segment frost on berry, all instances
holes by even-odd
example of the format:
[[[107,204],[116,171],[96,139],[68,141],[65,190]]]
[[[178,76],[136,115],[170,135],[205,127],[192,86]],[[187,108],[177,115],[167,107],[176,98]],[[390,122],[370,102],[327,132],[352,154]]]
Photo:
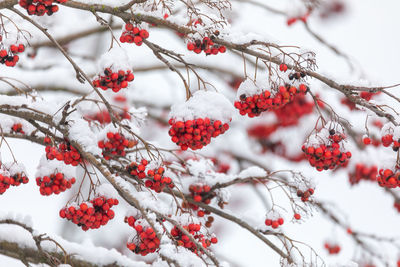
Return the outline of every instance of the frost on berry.
[[[115,214],[111,208],[119,203],[117,199],[109,198],[102,196],[97,196],[89,201],[71,204],[60,210],[59,214],[61,218],[64,218],[68,220],[82,228],[82,230],[86,231],[90,229],[97,229],[104,225],[106,225],[110,220],[114,218]]]
[[[123,43],[134,43],[138,46],[142,46],[143,40],[147,39],[149,36],[148,30],[139,25],[133,25],[132,23],[129,23],[125,24],[124,29],[120,37],[120,41]]]
[[[0,195],[4,193],[6,190],[10,188],[10,186],[19,186],[19,185],[28,183],[29,179],[27,178],[26,173],[25,167],[21,164],[16,162],[4,163],[0,162]]]
[[[306,142],[302,147],[302,150],[306,156],[311,166],[315,167],[318,171],[327,170],[331,170],[339,166],[344,166],[351,157],[351,152],[348,151],[347,152],[343,142],[347,138],[338,125],[332,122],[333,123],[328,123],[322,128],[311,135],[309,137]]]
[[[69,0],[19,0],[19,4],[22,8],[26,9],[29,15],[33,15],[42,16],[46,14],[50,16],[51,15],[59,10],[57,3],[61,4],[65,3]]]
[[[183,103],[174,105],[171,109],[169,123],[171,127],[169,133],[173,142],[180,146],[182,150],[186,150],[190,148],[193,150],[200,149],[207,145],[211,142],[211,138],[214,138],[226,132],[229,128],[229,123],[231,120],[233,113],[233,108],[229,101],[221,94],[214,92],[200,90],[195,92],[190,99]]]

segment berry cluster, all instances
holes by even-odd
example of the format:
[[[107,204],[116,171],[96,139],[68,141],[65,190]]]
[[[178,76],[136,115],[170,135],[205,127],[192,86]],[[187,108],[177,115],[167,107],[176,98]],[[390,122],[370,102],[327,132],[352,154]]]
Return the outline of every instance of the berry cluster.
[[[394,140],[392,134],[387,134],[383,136],[382,135],[381,142],[382,140],[382,145],[386,147],[392,146],[393,151],[398,151],[400,147],[400,137],[398,140]]]
[[[140,179],[146,178],[145,186],[153,190],[159,194],[167,185],[170,189],[174,187],[171,177],[164,176],[165,169],[162,167],[147,170],[147,176],[146,173],[146,168],[148,161],[142,158],[140,164],[133,162],[125,168],[131,175]]]
[[[203,50],[206,55],[216,55],[219,53],[225,53],[226,49],[226,47],[221,45],[214,44],[213,40],[216,38],[212,35],[210,39],[209,37],[204,37],[203,40],[198,39],[193,42],[188,42],[187,47],[188,50],[200,54]]]
[[[256,124],[252,126],[247,130],[248,135],[255,138],[259,139],[263,139],[267,138],[278,129],[278,124],[271,124],[273,125],[267,124]]]
[[[73,147],[71,145],[68,141],[63,142],[58,145],[58,149],[56,146],[50,146],[51,140],[49,137],[45,137],[44,142],[48,145],[45,147],[46,155],[47,159],[51,160],[56,159],[60,161],[65,161],[63,162],[67,165],[71,164],[73,166],[77,166],[83,160],[81,156],[77,150]]]
[[[284,86],[280,86],[275,94],[272,96],[271,92],[267,90],[259,94],[248,96],[245,94],[240,95],[239,101],[235,101],[234,105],[239,111],[242,116],[247,114],[250,118],[258,116],[264,111],[277,109],[282,107],[294,99],[297,94],[303,94],[307,91],[308,87],[304,84],[300,84],[298,88],[295,87],[288,84]]]
[[[328,253],[332,255],[333,254],[338,254],[340,252],[341,248],[339,245],[335,244],[331,244],[327,242],[325,242],[324,247],[327,249]]]
[[[102,154],[105,159],[108,160],[112,157],[117,156],[125,156],[126,154],[125,149],[134,147],[137,143],[136,141],[127,139],[121,134],[117,132],[117,133],[108,132],[107,135],[108,141],[103,140],[98,142],[98,147],[102,149]]]
[[[107,124],[111,123],[111,117],[108,111],[107,110],[103,110],[91,115],[86,115],[85,118],[86,119],[90,121],[97,121],[101,124]],[[118,116],[122,119],[126,119],[130,120],[131,119],[131,115],[129,114],[127,110],[124,109],[123,111],[118,114]]]
[[[210,193],[211,188],[209,185],[200,183],[196,183],[189,186],[189,190],[194,201],[197,202],[202,202],[206,204],[210,204],[212,198],[216,196],[215,192]]]
[[[312,188],[310,188],[304,191],[300,190],[301,189],[297,190],[297,193],[296,193],[298,197],[300,197],[303,202],[307,202],[308,201],[310,196],[314,194],[314,189]]]
[[[128,216],[130,217],[125,217],[125,222],[127,223],[136,230],[137,234],[136,238],[131,241],[127,243],[127,248],[136,254],[140,254],[141,256],[145,256],[150,253],[154,253],[159,247],[160,241],[156,235],[155,231],[150,227],[145,227],[138,223],[133,216]]]
[[[33,15],[42,16],[46,14],[50,16],[51,15],[59,10],[59,7],[53,3],[59,3],[61,4],[66,2],[69,0],[19,0],[19,4],[22,8],[26,9],[29,15]]]
[[[299,119],[308,114],[312,113],[314,106],[314,101],[307,101],[305,94],[296,94],[291,102],[290,102],[281,108],[273,110],[277,118],[278,126],[283,127],[294,125],[298,125]]]
[[[349,173],[349,181],[351,185],[353,185],[358,183],[362,180],[372,181],[376,181],[378,172],[377,166],[370,166],[370,167],[362,163],[357,163],[359,164],[356,164],[354,172]]]
[[[4,64],[9,67],[14,67],[19,60],[19,56],[16,54],[24,52],[25,48],[26,47],[22,44],[12,44],[8,49],[8,51],[6,48],[2,49],[0,49],[0,63],[3,64]],[[2,37],[0,34],[0,42],[2,41]]]
[[[84,202],[77,206],[71,206],[63,208],[59,213],[61,218],[65,218],[71,221],[75,224],[82,228],[82,230],[86,231],[89,229],[97,229],[101,226],[107,224],[109,220],[113,219],[115,215],[114,211],[110,209],[119,203],[117,199],[109,198],[108,200],[105,196],[100,196],[95,198],[89,202]]]
[[[199,118],[191,120],[181,121],[176,121],[170,118],[169,123],[171,126],[169,133],[173,142],[180,146],[182,150],[187,150],[189,147],[193,150],[201,149],[202,148],[210,143],[212,137],[214,138],[224,133],[229,129],[229,123],[224,123],[219,120],[212,120],[207,117],[205,119]]]
[[[112,89],[113,92],[117,92],[121,90],[121,88],[126,88],[128,87],[128,83],[134,80],[134,76],[131,70],[123,71],[125,70],[120,70],[117,72],[113,72],[110,68],[106,68],[104,71],[104,76],[100,75],[94,80],[93,79],[93,84],[95,87],[99,87],[104,90],[111,89]]]
[[[138,46],[142,46],[143,40],[148,39],[149,35],[148,31],[144,29],[141,29],[132,25],[131,23],[127,23],[126,25],[125,23],[125,29],[122,34],[119,40],[123,43],[134,43]]]
[[[381,143],[379,140],[378,140],[374,138],[368,137],[364,137],[362,140],[363,144],[366,145],[371,145],[371,144],[376,147],[377,147],[382,144]]]
[[[29,180],[24,173],[17,173],[13,175],[8,175],[10,174],[2,173],[4,174],[0,174],[0,194],[2,194],[11,186],[19,186],[20,184],[24,184],[28,183]]]
[[[207,248],[211,246],[211,244],[216,244],[218,241],[216,237],[207,238],[201,233],[200,232],[201,226],[202,225],[193,223],[182,227],[183,228],[189,232],[189,234],[205,248]],[[179,246],[183,246],[191,251],[196,254],[203,254],[201,253],[203,252],[198,250],[195,243],[191,241],[189,237],[183,233],[180,229],[175,226],[174,227],[171,231],[171,235],[174,237],[177,242]]]
[[[58,194],[67,190],[68,189],[70,189],[72,185],[76,182],[76,179],[73,177],[69,179],[62,173],[60,172],[56,172],[42,177],[37,177],[36,180],[37,185],[40,187],[40,194],[43,195],[47,196],[53,194]]]
[[[377,180],[379,184],[381,187],[394,188],[400,186],[400,173],[396,168],[396,171],[395,172],[390,169],[380,169],[378,173]]]
[[[302,150],[305,154],[311,166],[315,167],[319,171],[333,169],[338,165],[344,166],[351,157],[351,152],[348,151],[346,152],[341,151],[340,143],[346,138],[344,134],[340,133],[336,133],[332,128],[329,132],[329,138],[325,141],[321,138],[315,138],[319,142],[323,142],[316,146],[307,146],[306,144],[302,146]]]
[[[25,134],[25,133],[22,128],[22,124],[20,123],[16,123],[11,127],[11,131],[14,133],[16,133]]]
[[[278,228],[279,226],[284,224],[284,219],[280,217],[279,218],[275,220],[267,218],[265,221],[265,225],[270,226],[274,229]]]

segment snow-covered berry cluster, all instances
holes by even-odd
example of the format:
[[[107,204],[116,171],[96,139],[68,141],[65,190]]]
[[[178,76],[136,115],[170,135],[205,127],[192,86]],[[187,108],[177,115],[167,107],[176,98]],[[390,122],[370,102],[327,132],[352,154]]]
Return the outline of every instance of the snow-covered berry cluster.
[[[201,226],[201,225],[196,223],[192,223],[181,227],[188,231],[191,236],[197,241],[206,249],[212,245],[210,244],[215,244],[219,241],[218,240],[215,236],[213,236],[209,238],[200,232]],[[203,252],[198,250],[196,244],[190,240],[190,238],[181,231],[178,227],[174,226],[175,227],[171,229],[171,234],[175,239],[180,247],[181,245],[196,254],[202,254]]]
[[[306,190],[302,190],[298,189],[296,193],[298,197],[300,197],[303,202],[307,202],[308,201],[310,196],[314,194],[314,189],[312,188],[310,188]]]
[[[377,166],[373,165],[374,166],[369,166],[363,163],[359,163],[355,165],[355,169],[353,172],[349,173],[349,181],[351,185],[354,185],[358,183],[362,180],[372,181],[376,181],[377,179],[378,170]]]
[[[279,109],[293,100],[297,94],[303,94],[307,91],[308,87],[302,83],[297,87],[288,83],[283,86],[269,90],[261,88],[255,83],[254,83],[248,79],[241,83],[241,85],[238,90],[237,95],[237,99],[234,104],[235,108],[239,110],[240,114],[244,116],[247,114],[250,118],[254,117],[259,116],[262,112],[270,110]],[[292,77],[291,74],[288,76]]]
[[[153,253],[159,248],[160,242],[154,230],[150,226],[142,225],[140,220],[136,220],[134,216],[125,217],[125,222],[130,226],[136,230],[137,235],[128,242],[127,243],[127,248],[136,254],[140,254],[141,256],[145,256],[150,253]]]
[[[70,178],[61,172],[57,172],[41,177],[37,177],[36,180],[37,185],[40,187],[40,194],[43,195],[47,196],[53,194],[58,194],[67,190],[68,189],[70,189],[72,185],[76,182],[76,179],[73,177]]]
[[[381,187],[393,188],[400,187],[400,173],[399,169],[396,168],[395,171],[394,171],[390,169],[380,169],[378,173],[377,179],[378,183]]]
[[[334,244],[329,242],[325,242],[324,246],[325,248],[328,252],[328,253],[332,255],[333,254],[338,254],[340,252],[341,248],[338,244]]]
[[[216,55],[219,53],[225,53],[226,51],[226,47],[222,45],[218,45],[213,42],[214,36],[210,36],[212,37],[205,37],[201,40],[202,39],[197,39],[192,42],[188,42],[187,47],[188,50],[196,53],[200,54],[203,50],[206,55]]]
[[[351,157],[351,152],[345,150],[344,146],[342,142],[346,137],[343,133],[324,127],[320,131],[309,137],[306,143],[302,146],[302,150],[305,154],[311,166],[315,167],[319,171],[333,169],[338,166],[342,166],[346,164]]]
[[[86,231],[89,229],[97,229],[101,226],[107,224],[109,220],[113,219],[115,215],[114,211],[111,208],[119,203],[117,199],[109,198],[103,196],[99,196],[88,202],[83,202],[78,205],[72,205],[61,209],[59,214],[61,218],[65,218],[70,221],[82,228],[82,230]]]
[[[110,89],[114,92],[118,92],[119,91],[123,88],[127,88],[128,87],[128,83],[134,80],[134,74],[130,71],[132,70],[118,70],[117,72],[113,72],[110,68],[106,68],[104,71],[104,75],[100,75],[95,79],[93,81],[93,85],[100,88],[104,90]]]
[[[126,139],[124,135],[117,132],[116,133],[110,132],[107,133],[107,139],[109,140],[102,140],[98,142],[98,147],[102,150],[102,154],[105,159],[108,160],[115,156],[124,156],[127,154],[126,153],[125,149],[134,147],[137,143],[137,141],[133,140]]]
[[[77,150],[66,140],[67,141],[61,142],[58,146],[51,146],[51,140],[49,137],[45,137],[44,141],[46,144],[45,150],[47,159],[51,160],[56,159],[60,161],[65,161],[63,162],[67,165],[77,166],[83,160],[81,156]]]
[[[4,36],[0,35],[0,63],[5,65],[6,66],[10,67],[14,67],[19,60],[19,56],[16,54],[24,52],[25,48],[25,44],[15,44],[9,45],[7,48],[6,46],[2,41]]]
[[[126,168],[130,175],[134,176],[136,178],[142,179],[146,179],[145,186],[153,190],[159,194],[165,187],[173,188],[174,184],[170,177],[164,176],[165,170],[162,166],[154,169],[148,167],[148,161],[143,158],[140,163],[133,162],[129,165]],[[146,173],[146,168],[148,169]]]
[[[139,27],[135,27],[132,23],[128,23],[126,24],[125,25],[125,29],[120,37],[120,41],[123,43],[134,43],[138,46],[142,46],[143,40],[147,39],[149,36],[148,30],[144,29],[140,29]]]
[[[23,172],[21,173],[16,173],[12,175],[8,172],[2,172],[4,173],[0,173],[0,194],[2,194],[11,186],[19,186],[19,185],[28,183],[29,179],[27,177]]]
[[[186,150],[190,148],[193,150],[200,149],[207,145],[211,142],[211,138],[214,138],[226,132],[229,128],[229,123],[231,120],[233,113],[233,109],[231,103],[221,94],[215,92],[199,90],[195,92],[191,98],[184,103],[172,106],[169,122],[170,127],[169,134],[173,142],[180,146],[182,150]]]
[[[59,8],[56,4],[56,3],[63,4],[61,3],[65,3],[69,0],[19,0],[19,4],[22,8],[26,9],[29,15],[33,15],[42,16],[46,14],[50,16],[51,15],[59,10]]]
[[[226,132],[229,128],[229,123],[223,123],[219,120],[214,121],[207,117],[205,118],[200,118],[191,120],[183,121],[177,121],[173,119],[168,120],[171,127],[169,133],[173,142],[180,146],[182,150],[187,150],[189,147],[193,150],[200,149],[207,145],[211,142],[211,138],[214,138]]]

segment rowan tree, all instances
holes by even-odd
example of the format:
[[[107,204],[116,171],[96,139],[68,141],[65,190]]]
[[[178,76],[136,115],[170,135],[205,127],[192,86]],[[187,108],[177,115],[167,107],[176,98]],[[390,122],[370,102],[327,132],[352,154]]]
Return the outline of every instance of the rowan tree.
[[[399,266],[400,241],[393,235],[400,210],[400,158],[399,97],[397,85],[370,74],[374,68],[363,64],[347,52],[343,40],[328,32],[330,27],[341,23],[360,30],[375,23],[357,1],[329,0],[264,1],[258,0],[119,0],[76,1],[66,0],[2,0],[0,5],[0,150],[3,156],[0,160],[0,263],[18,266],[203,266],[348,266]],[[384,39],[378,51],[387,62],[396,56]],[[362,14],[369,24],[352,26],[354,14]],[[389,3],[382,9],[389,18],[395,4]],[[380,68],[390,69],[388,63]]]

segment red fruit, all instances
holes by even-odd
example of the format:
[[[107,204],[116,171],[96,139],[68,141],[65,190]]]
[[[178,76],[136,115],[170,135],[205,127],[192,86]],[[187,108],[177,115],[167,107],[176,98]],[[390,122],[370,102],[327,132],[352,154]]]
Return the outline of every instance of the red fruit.
[[[289,18],[287,21],[287,25],[289,26],[293,24],[297,21],[297,18]]]
[[[288,68],[286,64],[281,64],[279,67],[280,71],[285,72],[286,72]]]
[[[371,144],[371,139],[369,137],[365,137],[364,139],[363,137],[363,142],[366,146],[367,145]]]
[[[297,213],[296,214],[295,212],[294,217],[296,220],[300,220],[301,219],[301,215]]]

